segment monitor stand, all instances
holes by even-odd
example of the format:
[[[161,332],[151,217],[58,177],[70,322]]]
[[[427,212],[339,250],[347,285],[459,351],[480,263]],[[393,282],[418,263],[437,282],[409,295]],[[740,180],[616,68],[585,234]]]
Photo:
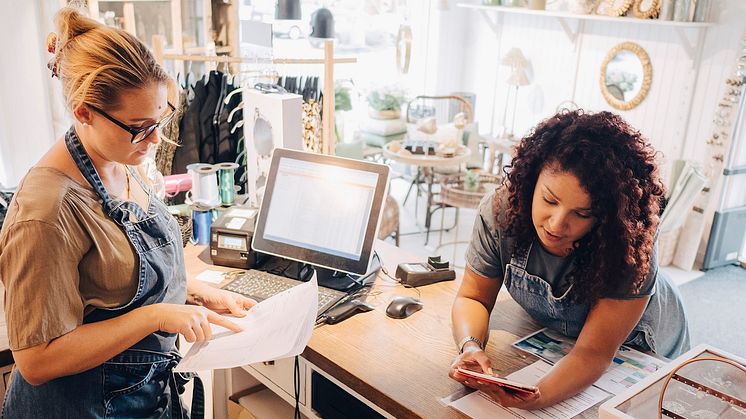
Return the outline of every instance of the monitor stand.
[[[328,288],[345,292],[353,291],[363,286],[359,275],[354,275],[329,269],[318,267],[314,267],[316,274],[318,285]]]
[[[358,289],[374,281],[378,272],[381,268],[380,259],[374,255],[369,271],[363,275],[350,274],[320,267],[314,267],[317,277],[318,285],[337,290],[346,292],[350,292]]]

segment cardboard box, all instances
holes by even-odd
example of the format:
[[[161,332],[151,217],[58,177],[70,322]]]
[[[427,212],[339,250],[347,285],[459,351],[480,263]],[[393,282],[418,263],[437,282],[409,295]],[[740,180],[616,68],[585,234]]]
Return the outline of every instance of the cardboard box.
[[[228,419],[258,419],[239,403],[240,398],[253,393],[267,387],[262,386],[258,386],[237,393],[230,396],[227,402]]]

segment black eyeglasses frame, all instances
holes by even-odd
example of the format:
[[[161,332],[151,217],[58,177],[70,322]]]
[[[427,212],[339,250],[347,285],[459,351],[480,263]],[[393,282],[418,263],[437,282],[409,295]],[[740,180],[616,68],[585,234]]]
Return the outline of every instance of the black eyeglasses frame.
[[[157,128],[170,121],[170,120],[175,115],[176,107],[169,102],[167,102],[170,109],[170,113],[159,121],[154,124],[144,127],[132,127],[127,125],[113,117],[101,109],[91,104],[86,105],[119,127],[131,134],[131,138],[130,141],[133,145],[141,142],[148,138]],[[137,137],[145,132],[138,140]]]

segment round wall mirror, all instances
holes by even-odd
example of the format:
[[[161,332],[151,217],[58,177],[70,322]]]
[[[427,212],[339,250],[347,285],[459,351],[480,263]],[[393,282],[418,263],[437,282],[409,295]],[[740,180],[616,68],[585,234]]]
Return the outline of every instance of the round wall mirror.
[[[660,9],[660,0],[636,0],[633,6],[633,12],[636,17],[643,19],[649,19],[657,17]]]
[[[645,98],[649,90],[652,78],[652,71],[649,57],[639,44],[627,42],[615,46],[606,57],[601,68],[600,85],[603,96],[612,107],[622,110],[629,110],[639,105]]]
[[[629,10],[633,3],[633,0],[607,0],[605,5],[606,11],[608,15],[617,17],[622,16]]]

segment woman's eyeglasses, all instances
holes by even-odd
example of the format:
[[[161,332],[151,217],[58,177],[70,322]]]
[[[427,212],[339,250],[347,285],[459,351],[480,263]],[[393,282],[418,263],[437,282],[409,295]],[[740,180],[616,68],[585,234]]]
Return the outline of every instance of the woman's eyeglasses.
[[[116,119],[98,107],[88,104],[89,107],[132,135],[130,142],[133,144],[138,144],[147,138],[158,128],[168,123],[175,116],[175,107],[168,101],[169,110],[168,114],[161,118],[161,120],[151,125],[143,127],[132,127],[127,125]]]

